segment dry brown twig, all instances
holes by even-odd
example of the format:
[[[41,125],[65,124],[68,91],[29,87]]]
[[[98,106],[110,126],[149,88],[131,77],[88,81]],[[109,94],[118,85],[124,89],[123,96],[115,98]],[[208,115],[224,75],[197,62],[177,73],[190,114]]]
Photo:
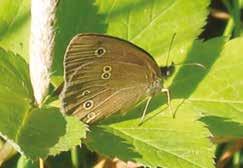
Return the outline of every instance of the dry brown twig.
[[[215,9],[211,9],[211,16],[217,19],[223,20],[227,20],[231,17],[230,16],[227,12],[221,10]]]
[[[140,168],[142,167],[141,164],[139,164],[129,161],[127,163],[123,161],[118,159],[119,158],[115,158],[111,160],[104,157],[100,157],[98,160],[97,164],[93,167],[96,168]]]
[[[236,152],[241,151],[239,150],[243,149],[243,139],[239,139],[237,140],[232,142],[232,145],[231,145],[225,150],[223,154],[219,159],[217,162],[216,167],[219,168],[225,168],[225,167],[228,162]]]

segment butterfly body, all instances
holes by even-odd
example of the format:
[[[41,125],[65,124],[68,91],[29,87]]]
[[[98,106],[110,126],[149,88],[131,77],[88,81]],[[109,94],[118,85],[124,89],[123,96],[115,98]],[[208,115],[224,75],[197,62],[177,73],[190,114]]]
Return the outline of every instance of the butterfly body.
[[[95,34],[79,34],[72,39],[66,51],[64,59],[64,89],[61,96],[62,110],[64,113],[76,116],[81,120],[87,123],[92,123],[96,121],[109,116],[114,113],[128,109],[142,100],[153,96],[161,91],[162,87],[163,78],[159,67],[151,56],[147,52],[131,43],[118,38],[105,35]]]

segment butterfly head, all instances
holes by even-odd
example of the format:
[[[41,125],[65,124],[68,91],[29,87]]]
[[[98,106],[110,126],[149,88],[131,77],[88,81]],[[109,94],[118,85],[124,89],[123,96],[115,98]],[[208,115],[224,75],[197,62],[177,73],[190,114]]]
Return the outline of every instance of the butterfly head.
[[[161,71],[162,78],[166,79],[171,76],[172,76],[175,70],[175,64],[173,62],[169,65],[168,65],[160,67],[160,71]]]

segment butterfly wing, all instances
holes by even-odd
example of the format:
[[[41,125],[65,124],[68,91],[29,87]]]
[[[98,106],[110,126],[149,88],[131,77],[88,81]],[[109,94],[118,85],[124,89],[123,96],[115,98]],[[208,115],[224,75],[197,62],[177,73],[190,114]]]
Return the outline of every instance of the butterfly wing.
[[[158,67],[152,58],[145,52],[134,45],[120,39],[104,35],[90,34],[81,34],[74,37],[71,41],[66,51],[64,61],[64,75],[65,83],[63,92],[61,97],[62,107],[63,111],[67,114],[75,115],[83,121],[89,123],[93,122],[117,112],[128,108],[135,104],[148,95],[146,93],[154,79],[154,77],[160,76]]]

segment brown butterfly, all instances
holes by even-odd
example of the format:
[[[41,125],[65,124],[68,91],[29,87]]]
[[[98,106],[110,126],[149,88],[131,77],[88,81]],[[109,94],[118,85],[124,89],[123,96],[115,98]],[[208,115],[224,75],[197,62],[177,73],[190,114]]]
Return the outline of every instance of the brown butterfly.
[[[158,65],[149,53],[129,42],[115,37],[98,34],[77,34],[71,41],[66,51],[64,59],[64,87],[61,98],[62,106],[62,111],[67,114],[76,116],[81,120],[87,123],[91,123],[111,115],[118,112],[123,112],[135,105],[142,100],[147,99],[147,101],[142,118],[143,119],[150,101],[153,96],[161,92],[165,92],[167,95],[169,107],[171,107],[169,90],[163,87],[163,81],[166,76],[166,71],[172,69],[173,64],[170,66],[166,67],[161,71]]]

